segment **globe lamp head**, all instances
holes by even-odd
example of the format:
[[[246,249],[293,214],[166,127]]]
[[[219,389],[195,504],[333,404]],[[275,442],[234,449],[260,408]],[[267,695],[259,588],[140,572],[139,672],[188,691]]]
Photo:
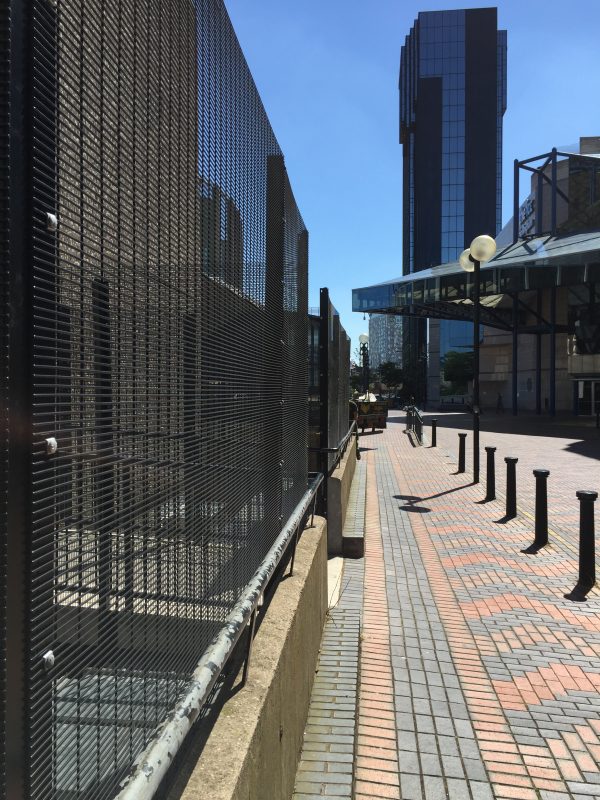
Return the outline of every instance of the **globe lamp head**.
[[[474,264],[470,257],[471,253],[470,249],[466,248],[460,255],[459,258],[459,262],[462,269],[467,272],[473,272],[475,268]]]
[[[472,258],[480,262],[486,262],[492,259],[496,252],[496,242],[490,235],[479,235],[471,243],[470,250]]]

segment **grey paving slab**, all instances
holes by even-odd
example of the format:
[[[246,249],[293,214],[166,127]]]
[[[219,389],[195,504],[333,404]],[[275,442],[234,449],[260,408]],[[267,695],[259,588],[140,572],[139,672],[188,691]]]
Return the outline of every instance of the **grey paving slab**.
[[[356,726],[360,634],[363,597],[364,563],[362,559],[345,559],[339,579],[340,583],[337,603],[329,609],[323,633],[301,756],[298,767],[293,800],[306,800],[318,797],[326,797],[332,800],[347,800],[352,797],[352,790]],[[359,460],[352,485],[344,532],[354,536],[364,534],[366,478],[365,462]]]

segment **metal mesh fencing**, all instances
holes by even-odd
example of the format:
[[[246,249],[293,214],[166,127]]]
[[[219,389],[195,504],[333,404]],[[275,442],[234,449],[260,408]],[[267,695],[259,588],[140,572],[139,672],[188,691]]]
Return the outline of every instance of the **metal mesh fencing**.
[[[3,112],[10,46],[22,47],[28,61],[28,117],[31,173],[24,187],[32,253],[22,268],[31,293],[30,316],[22,325],[33,330],[29,408],[33,433],[25,586],[28,608],[23,643],[27,700],[22,771],[27,777],[23,795],[34,800],[99,800],[114,797],[119,783],[188,682],[193,669],[307,489],[307,233],[290,188],[282,155],[221,0],[96,0],[18,0],[25,35],[16,42],[9,41],[6,6],[0,9],[0,108]],[[0,369],[6,372],[5,317],[8,306],[0,282]],[[0,520],[3,547],[7,540],[4,509],[6,462],[0,463]],[[0,173],[0,252],[4,254],[5,182]],[[4,549],[0,553],[0,593],[5,594]],[[2,404],[0,437],[6,436],[6,404]],[[0,127],[0,157],[9,156]]]
[[[318,423],[318,449],[331,451],[322,453],[317,463],[315,456],[316,451],[313,446],[311,466],[329,472],[336,464],[340,454],[335,452],[348,431],[349,427],[350,369],[350,340],[340,322],[339,314],[329,299],[329,290],[323,287],[320,291],[320,315],[318,320],[313,314],[310,318],[309,381],[310,392],[309,409],[309,418],[311,441],[316,441],[315,428]],[[317,380],[316,385],[311,382]]]
[[[8,523],[7,514],[9,451],[8,387],[9,349],[9,316],[8,289],[9,267],[9,177],[8,166],[9,162],[10,54],[10,4],[4,3],[0,8],[0,752],[5,756],[0,758],[0,797],[6,797],[6,748],[7,736],[6,713],[6,660],[7,650],[6,633],[7,611],[7,538]]]
[[[320,317],[317,309],[312,309],[309,315],[308,340],[308,440],[309,447],[308,456],[308,467],[311,472],[321,471],[323,465],[320,454],[321,438],[320,381],[320,350],[319,346],[320,324]]]

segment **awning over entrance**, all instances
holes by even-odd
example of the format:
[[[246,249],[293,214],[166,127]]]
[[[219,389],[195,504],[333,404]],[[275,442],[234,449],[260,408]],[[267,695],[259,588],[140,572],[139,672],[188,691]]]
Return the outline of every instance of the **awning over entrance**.
[[[575,286],[600,281],[600,231],[557,236],[544,236],[523,240],[499,249],[494,259],[481,267],[481,322],[485,325],[507,330],[512,328],[510,308],[515,295],[540,289]],[[382,313],[455,320],[472,320],[473,310],[471,298],[473,289],[473,273],[464,272],[457,261],[424,270],[383,283],[353,290],[353,312]]]

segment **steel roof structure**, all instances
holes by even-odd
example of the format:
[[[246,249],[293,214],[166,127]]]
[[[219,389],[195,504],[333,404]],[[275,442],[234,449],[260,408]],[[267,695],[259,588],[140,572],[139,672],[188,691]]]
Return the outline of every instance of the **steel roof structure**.
[[[511,310],[513,296],[524,292],[600,282],[600,230],[588,232],[556,236],[547,235],[519,241],[499,250],[491,261],[481,266],[481,321],[485,325],[506,330],[513,330]],[[473,274],[463,271],[457,260],[386,282],[353,290],[353,311],[369,313],[385,313],[409,316],[471,321],[473,317],[472,295],[473,289]],[[518,332],[537,333],[536,329],[530,326]],[[557,325],[556,333],[562,329]]]

